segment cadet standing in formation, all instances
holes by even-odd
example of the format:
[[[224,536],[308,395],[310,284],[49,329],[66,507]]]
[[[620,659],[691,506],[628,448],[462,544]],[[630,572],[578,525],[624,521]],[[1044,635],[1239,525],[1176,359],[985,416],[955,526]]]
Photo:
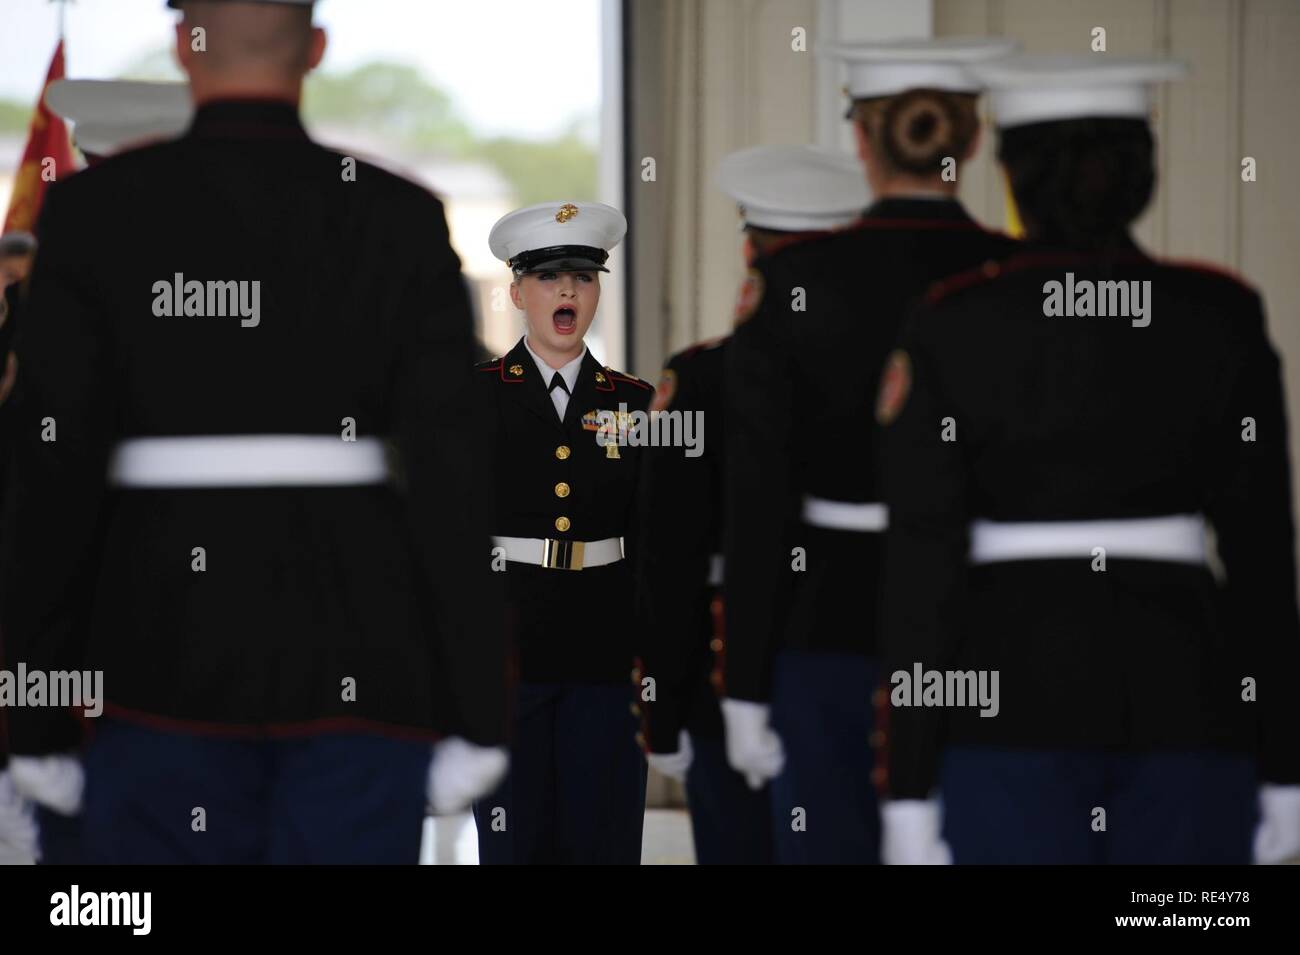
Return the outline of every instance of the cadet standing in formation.
[[[47,108],[74,125],[74,141],[89,166],[95,166],[121,150],[180,135],[190,123],[194,107],[185,83],[169,83],[62,79],[50,84],[45,97]],[[58,761],[37,763],[19,758],[17,786],[39,796],[34,806],[40,837],[39,861],[49,864],[73,864],[82,860],[80,824],[74,788],[62,798],[50,798],[63,788],[57,783]],[[11,294],[9,319],[0,328],[0,354],[8,354],[6,377],[0,384],[0,414],[6,473],[15,436],[13,429],[14,406],[22,403],[16,395],[11,404],[5,400],[16,382],[17,362],[17,329],[26,296]],[[79,767],[64,762],[63,779],[74,782],[80,778]],[[18,285],[5,290],[17,294]]]
[[[1286,423],[1278,358],[1269,343],[1259,293],[1217,269],[1155,262],[1133,242],[1128,231],[1151,197],[1155,180],[1149,87],[1180,72],[1168,61],[1040,56],[986,66],[1004,166],[1030,243],[1001,265],[941,282],[907,328],[880,395],[890,516],[884,639],[892,667],[999,673],[997,715],[984,719],[977,707],[894,707],[891,713],[889,790],[912,824],[891,834],[897,861],[942,860],[941,829],[958,863],[1247,863],[1251,857],[1257,777],[1263,784],[1256,858],[1269,862],[1300,851],[1300,702],[1293,685],[1300,663]],[[1205,562],[1205,520],[1213,523],[1228,583],[1221,592]]]
[[[639,669],[657,681],[657,700],[643,705],[647,759],[659,772],[685,781],[698,863],[767,863],[773,861],[770,800],[766,784],[755,790],[726,761],[718,696],[721,691],[724,659],[722,530],[724,449],[723,374],[728,336],[690,347],[669,359],[652,402],[652,413],[667,412],[674,418],[699,420],[694,432],[701,446],[688,454],[681,444],[648,448],[642,496],[642,603],[651,633]],[[716,178],[720,189],[737,202],[745,237],[745,264],[789,244],[846,226],[861,215],[869,199],[860,164],[849,155],[812,146],[758,146],[731,154],[721,161]]]
[[[967,68],[975,62],[1005,54],[1013,44],[1002,40],[916,40],[837,48],[834,54],[848,61],[854,134],[874,201],[856,227],[822,238],[799,242],[757,260],[742,298],[726,367],[727,447],[726,509],[727,651],[723,708],[731,764],[753,779],[773,778],[773,819],[780,862],[877,861],[879,826],[873,776],[871,691],[876,682],[875,615],[886,511],[876,484],[877,447],[870,423],[880,374],[907,309],[932,281],[1000,254],[1010,241],[980,229],[955,199],[957,164],[971,156],[978,142],[977,83]]]
[[[453,809],[494,785],[505,765],[504,633],[481,609],[501,598],[462,555],[488,552],[489,503],[479,467],[488,430],[471,401],[473,328],[440,202],[415,185],[312,143],[297,116],[302,79],[324,53],[324,34],[311,24],[311,2],[185,0],[176,45],[198,110],[184,138],[118,155],[52,186],[46,199],[19,360],[21,396],[13,502],[5,525],[4,622],[6,663],[43,671],[102,670],[105,709],[85,756],[84,832],[89,860],[115,862],[416,861],[425,806]],[[29,706],[8,711],[12,774],[38,802],[75,806],[81,802],[80,727],[64,710]],[[384,439],[400,452],[403,493],[390,486]],[[191,49],[191,30],[206,31],[206,52]]]
[[[636,593],[631,569],[636,545],[634,506],[642,448],[626,442],[636,414],[644,416],[653,390],[650,384],[599,364],[583,342],[596,313],[606,258],[627,230],[619,210],[593,202],[549,202],[511,212],[495,225],[490,236],[491,251],[512,270],[511,300],[525,315],[526,334],[506,356],[476,365],[477,404],[493,418],[496,432],[494,478],[497,499],[492,576],[504,576],[510,624],[515,636],[519,677],[514,714],[511,771],[499,789],[474,805],[482,863],[639,863],[647,768],[635,739],[637,724],[628,678],[636,651],[638,623],[627,624]]]
[[[17,233],[0,238],[0,361],[4,361],[4,370],[0,380],[0,495],[7,485],[9,466],[11,404],[16,368],[11,350],[17,321],[16,317],[26,277],[26,263],[35,248],[35,240],[30,234]],[[40,856],[34,806],[18,792],[10,773],[5,710],[0,708],[0,865],[30,864]]]

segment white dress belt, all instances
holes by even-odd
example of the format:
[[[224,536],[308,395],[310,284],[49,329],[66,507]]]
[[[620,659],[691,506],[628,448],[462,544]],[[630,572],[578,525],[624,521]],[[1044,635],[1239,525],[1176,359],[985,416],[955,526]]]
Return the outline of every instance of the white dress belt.
[[[722,586],[724,578],[724,556],[721,552],[710,555],[708,577],[707,582],[709,586]]]
[[[493,545],[504,549],[506,560],[553,568],[578,570],[586,568],[611,564],[623,558],[622,538],[610,538],[596,541],[569,541],[501,536],[492,536]]]
[[[804,522],[813,526],[840,530],[864,532],[880,532],[888,529],[888,509],[885,504],[876,502],[862,503],[832,500],[805,495],[803,499],[802,516]]]
[[[1049,522],[995,522],[981,519],[971,523],[969,561],[975,564],[1010,561],[1093,557],[1093,548],[1102,547],[1107,557],[1134,558],[1196,564],[1205,564],[1205,521],[1199,513],[1144,518]]]
[[[383,483],[388,479],[389,471],[382,441],[370,437],[347,442],[336,435],[224,435],[134,438],[118,443],[110,456],[107,481],[114,486],[134,488],[183,488],[352,485]]]

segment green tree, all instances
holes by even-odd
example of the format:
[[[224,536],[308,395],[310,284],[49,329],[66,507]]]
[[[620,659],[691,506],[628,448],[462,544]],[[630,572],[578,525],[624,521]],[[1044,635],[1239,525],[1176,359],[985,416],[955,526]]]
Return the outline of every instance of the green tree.
[[[577,134],[579,124],[575,123],[558,138],[547,141],[533,141],[510,138],[494,138],[477,144],[475,153],[496,168],[512,184],[518,204],[525,205],[557,199],[591,200],[596,198],[598,182],[597,152]]]
[[[33,109],[32,104],[23,104],[12,100],[0,99],[0,132],[7,133],[21,133],[26,131],[29,126]]]
[[[450,96],[425,80],[414,66],[376,61],[339,74],[315,73],[309,76],[304,91],[303,113],[308,122],[360,127],[414,150],[462,154],[472,146],[473,137],[468,127],[456,114]]]

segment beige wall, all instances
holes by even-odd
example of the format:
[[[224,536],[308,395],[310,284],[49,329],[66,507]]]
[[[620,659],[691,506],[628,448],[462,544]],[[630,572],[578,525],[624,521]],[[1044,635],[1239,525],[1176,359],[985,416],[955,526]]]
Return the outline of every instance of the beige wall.
[[[812,52],[817,6],[815,0],[659,0],[631,5],[637,43],[631,66],[634,82],[632,168],[639,170],[646,156],[656,160],[656,181],[644,182],[638,176],[625,200],[637,234],[634,305],[635,373],[655,380],[663,358],[674,349],[727,330],[742,270],[736,209],[713,185],[713,171],[726,153],[756,143],[802,143],[814,138],[814,68]],[[808,29],[809,53],[791,50],[791,30],[797,25]]]

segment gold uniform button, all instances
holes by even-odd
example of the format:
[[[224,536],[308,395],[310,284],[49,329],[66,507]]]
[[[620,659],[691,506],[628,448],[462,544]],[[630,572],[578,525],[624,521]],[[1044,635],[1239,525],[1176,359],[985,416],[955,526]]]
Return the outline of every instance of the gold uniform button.
[[[571,449],[566,445],[561,445],[556,448],[555,453],[556,458],[560,460],[566,460],[570,457]]]
[[[635,702],[630,705],[630,711],[633,716],[637,717],[641,717],[641,709]]]
[[[719,671],[715,670],[710,673],[710,683],[716,688],[720,688],[723,683],[723,674]]]
[[[555,485],[554,491],[556,496],[560,498],[566,498],[570,493],[570,486],[565,482],[560,482]]]
[[[571,522],[566,516],[560,516],[555,521],[555,527],[558,531],[563,532],[570,530]]]
[[[724,643],[722,639],[716,637],[711,640],[709,645],[711,650],[715,653],[721,652],[724,647]]]
[[[639,731],[635,736],[635,741],[638,747],[644,750],[646,747],[646,740],[644,734]]]

